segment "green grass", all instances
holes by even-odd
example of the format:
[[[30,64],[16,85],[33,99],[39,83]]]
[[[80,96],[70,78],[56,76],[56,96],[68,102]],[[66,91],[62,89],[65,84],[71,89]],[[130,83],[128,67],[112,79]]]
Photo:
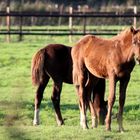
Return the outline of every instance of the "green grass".
[[[31,81],[31,76],[30,69],[31,59],[34,53],[40,48],[49,43],[62,43],[68,45],[73,45],[78,38],[73,37],[73,42],[71,43],[68,42],[68,37],[42,37],[32,38],[24,37],[28,38],[28,42],[26,39],[22,42],[18,42],[14,41],[12,43],[8,43],[0,42],[0,140],[27,140],[31,139],[36,140],[40,139],[43,140],[66,140],[70,139],[77,140],[105,140],[103,139],[112,140],[138,140],[140,137],[140,96],[139,92],[140,86],[140,77],[139,66],[136,66],[133,72],[127,91],[127,95],[124,112],[124,127],[126,132],[122,134],[117,132],[118,128],[117,124],[116,119],[112,119],[112,132],[105,132],[105,126],[100,126],[96,129],[90,129],[85,131],[80,127],[79,122],[79,112],[77,96],[76,97],[75,89],[73,85],[64,84],[61,99],[61,106],[63,118],[65,119],[65,125],[59,128],[56,124],[54,112],[50,98],[52,90],[52,81],[50,81],[48,86],[45,91],[44,96],[41,107],[40,118],[41,122],[40,126],[36,127],[32,125],[34,106],[35,87],[32,86]],[[118,105],[118,92],[117,97],[113,110],[113,114],[117,113]],[[91,127],[90,113],[88,112],[89,127]],[[108,94],[108,86],[106,92],[106,99]]]

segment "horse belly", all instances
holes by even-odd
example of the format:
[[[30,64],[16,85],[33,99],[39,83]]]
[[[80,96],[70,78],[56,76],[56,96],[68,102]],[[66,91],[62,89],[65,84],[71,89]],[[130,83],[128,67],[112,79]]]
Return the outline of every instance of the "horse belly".
[[[86,67],[90,72],[92,74],[97,77],[102,78],[108,78],[108,76],[106,68],[107,67],[100,65],[97,61],[93,62],[95,61],[91,62],[87,62],[85,63]]]

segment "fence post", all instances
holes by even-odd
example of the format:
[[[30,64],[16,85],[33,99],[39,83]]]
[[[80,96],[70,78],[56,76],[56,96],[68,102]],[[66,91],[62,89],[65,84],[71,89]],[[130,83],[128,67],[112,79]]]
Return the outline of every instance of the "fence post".
[[[84,36],[86,33],[86,26],[87,22],[86,19],[87,21],[86,15],[83,19],[83,32]],[[85,7],[83,13],[86,14],[86,10]]]
[[[19,21],[20,19],[19,24],[19,41],[22,41],[22,19],[23,21],[22,16],[18,17],[20,18]],[[22,14],[22,7],[24,3],[24,0],[20,0],[20,11]]]
[[[137,6],[131,6],[128,8],[132,9],[134,14],[137,14]],[[136,19],[137,21],[136,17],[133,17],[133,25],[136,29],[137,24],[136,26],[137,22]]]
[[[59,9],[60,9],[59,12],[59,14],[62,14],[63,12],[64,4],[62,4]],[[58,26],[61,26],[62,17],[59,17],[58,22]]]
[[[137,26],[137,24],[136,17],[134,17],[134,24],[133,22],[135,29]],[[138,7],[134,6],[134,14],[137,14],[137,8]]]
[[[22,41],[22,16],[20,16],[20,17],[19,30],[19,41]]]
[[[86,20],[86,15],[84,18],[83,31],[84,36],[86,33],[86,25],[87,21]]]
[[[71,34],[72,32],[72,17],[70,15],[69,20],[69,28]],[[71,15],[73,12],[73,8],[71,7],[69,7],[69,14]],[[69,42],[72,42],[72,35],[69,35]]]
[[[7,34],[6,41],[9,42],[10,42],[10,16],[6,16],[6,21],[8,36]],[[7,4],[6,11],[7,14],[10,14],[10,0],[7,0]]]

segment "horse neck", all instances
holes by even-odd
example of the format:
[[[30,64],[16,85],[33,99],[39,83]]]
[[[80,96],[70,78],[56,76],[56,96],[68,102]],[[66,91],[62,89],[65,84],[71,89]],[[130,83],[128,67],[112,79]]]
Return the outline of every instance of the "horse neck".
[[[117,36],[115,40],[119,40],[120,44],[119,45],[121,49],[122,55],[123,53],[124,61],[128,61],[127,62],[132,60],[133,58],[133,53],[132,40],[132,36],[131,32],[127,32],[127,33],[122,34],[124,35]]]

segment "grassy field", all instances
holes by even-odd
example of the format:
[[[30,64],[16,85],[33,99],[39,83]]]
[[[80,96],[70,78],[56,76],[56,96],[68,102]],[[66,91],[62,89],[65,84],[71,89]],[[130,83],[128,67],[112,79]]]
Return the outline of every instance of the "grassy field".
[[[14,41],[11,43],[0,42],[0,140],[29,140],[31,139],[36,140],[40,139],[41,140],[80,140],[119,140],[136,140],[140,139],[140,96],[139,92],[140,86],[140,67],[136,66],[134,70],[128,87],[126,100],[124,112],[124,127],[126,132],[122,134],[117,132],[118,128],[117,124],[116,119],[112,119],[112,132],[105,132],[105,126],[100,126],[96,129],[90,129],[85,131],[80,127],[79,122],[79,111],[77,97],[75,93],[75,89],[72,85],[64,84],[61,99],[61,104],[62,114],[65,120],[65,125],[61,127],[57,126],[55,121],[54,112],[50,98],[52,90],[52,81],[50,81],[48,86],[45,91],[44,98],[42,102],[40,116],[41,122],[40,126],[36,126],[36,127],[32,125],[34,106],[34,97],[36,88],[32,86],[31,81],[31,77],[30,68],[32,55],[40,48],[49,43],[62,43],[68,45],[73,45],[78,38],[73,37],[73,42],[69,44],[68,37],[38,37],[32,38],[24,37],[29,39],[28,41],[18,42]],[[118,103],[118,91],[117,96],[115,104],[113,110],[113,114],[117,113]],[[88,113],[89,128],[91,125],[90,114]],[[106,90],[106,99],[108,92],[108,87]]]

